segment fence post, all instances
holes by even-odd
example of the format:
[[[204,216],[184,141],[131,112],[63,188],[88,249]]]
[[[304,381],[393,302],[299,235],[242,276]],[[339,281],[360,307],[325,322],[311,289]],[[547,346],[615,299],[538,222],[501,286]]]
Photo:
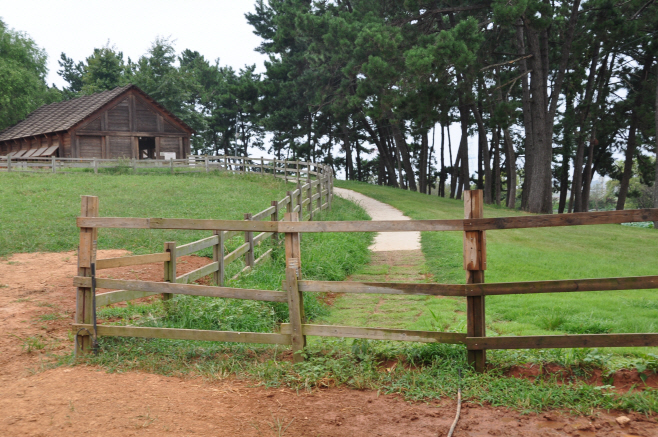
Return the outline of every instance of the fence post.
[[[306,345],[306,338],[303,332],[303,325],[305,322],[303,299],[303,295],[298,288],[298,280],[301,279],[301,257],[299,233],[285,233],[285,240],[286,266],[286,289],[288,298],[290,323],[292,328],[291,339],[293,354],[293,362],[298,363],[304,361],[304,357],[300,353]],[[286,213],[284,219],[287,221],[299,221],[299,217],[297,213]]]
[[[52,173],[56,173],[56,160],[55,156],[52,156],[51,159],[52,169]]]
[[[275,207],[274,208],[274,212],[271,215],[271,221],[278,221],[279,217],[278,201],[275,200],[271,201],[271,206]],[[275,244],[277,244],[279,240],[279,237],[278,232],[273,232],[272,239]]]
[[[308,184],[307,195],[308,201],[309,199],[308,206],[308,210],[309,216],[308,220],[311,221],[313,220],[313,214],[312,189],[312,182],[310,179],[310,173],[309,175]]]
[[[97,162],[95,156],[93,159],[93,165],[94,173],[97,174],[98,172]]]
[[[213,248],[213,261],[218,263],[218,270],[214,272],[214,278],[215,284],[219,286],[223,286],[224,284],[225,269],[224,266],[224,243],[225,235],[224,231],[214,231],[214,235],[218,235],[218,242]]]
[[[260,159],[260,166],[261,176],[263,176],[265,175],[264,170],[264,159],[262,156]]]
[[[485,283],[484,271],[486,270],[486,236],[485,231],[464,231],[464,268],[466,272],[466,284]],[[485,314],[485,296],[467,296],[467,337],[486,337]],[[465,190],[464,198],[465,219],[472,219],[483,218],[483,190]],[[468,363],[474,367],[477,372],[483,372],[486,364],[486,350],[468,350]]]
[[[164,261],[164,282],[176,283],[177,273],[177,261],[176,246],[176,242],[165,242],[164,245],[164,251],[170,253],[170,261]],[[162,300],[169,300],[173,298],[173,294],[169,293],[162,293]]]
[[[207,174],[209,170],[208,165],[208,157],[206,156],[204,156],[205,171]]]
[[[132,162],[133,172],[135,175],[136,171],[136,159],[134,158],[132,158]]]
[[[299,161],[296,161],[296,173],[297,183],[299,186],[300,182],[300,166]]]
[[[317,207],[319,210],[319,212],[322,212],[322,176],[320,175],[319,174],[317,179],[318,181],[318,192],[319,196],[317,202]]]
[[[293,198],[292,191],[287,191],[287,196],[289,199],[289,201],[286,206],[286,213],[290,213],[293,212]]]
[[[78,250],[78,276],[91,276],[91,263],[96,261],[94,259],[94,243],[97,239],[97,228],[80,228],[80,238]],[[76,323],[89,325],[93,323],[93,302],[91,288],[86,288],[78,287],[76,294],[76,310],[75,319]],[[98,197],[94,196],[81,196],[81,217],[98,217],[99,205]],[[88,335],[76,335],[75,342],[75,355],[76,357],[90,352],[92,336],[88,331]]]
[[[10,172],[11,170],[11,155],[7,155],[7,171]]]
[[[303,211],[302,207],[303,199],[303,191],[302,191],[300,182],[298,180],[297,187],[298,194],[297,197],[297,205],[299,205],[299,220],[301,221],[305,220],[303,218]]]
[[[245,234],[245,243],[249,243],[249,248],[245,255],[245,262],[246,266],[254,267],[255,262],[254,249],[253,232],[248,230]],[[244,220],[252,220],[252,213],[244,213]]]

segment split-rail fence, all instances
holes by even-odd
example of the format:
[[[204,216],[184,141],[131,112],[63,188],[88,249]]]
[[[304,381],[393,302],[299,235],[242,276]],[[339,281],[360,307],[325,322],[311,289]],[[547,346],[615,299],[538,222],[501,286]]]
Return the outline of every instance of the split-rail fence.
[[[484,371],[486,363],[486,349],[511,349],[658,346],[658,333],[515,336],[486,337],[485,324],[485,296],[517,294],[579,292],[643,289],[658,289],[658,276],[651,276],[498,283],[485,283],[486,257],[486,232],[509,229],[626,223],[658,220],[658,209],[653,209],[491,218],[483,218],[483,198],[481,190],[464,191],[465,218],[453,220],[370,221],[299,221],[298,212],[286,213],[284,221],[249,221],[98,217],[98,198],[83,196],[81,217],[77,219],[80,235],[79,274],[73,281],[78,288],[76,321],[74,327],[80,332],[86,330],[76,343],[77,352],[87,352],[90,347],[90,335],[93,328],[90,268],[93,261],[93,245],[99,228],[162,229],[186,229],[237,232],[285,233],[286,277],[282,291],[264,290],[158,282],[103,279],[96,279],[97,288],[121,289],[145,293],[183,294],[282,302],[288,303],[290,323],[282,324],[278,333],[258,333],[122,326],[98,325],[94,335],[177,339],[292,345],[295,362],[303,360],[302,350],[306,343],[306,336],[321,336],[461,344],[466,345],[469,363],[478,371]],[[467,284],[334,282],[304,280],[302,274],[300,235],[307,232],[405,232],[410,231],[463,231],[463,259]],[[330,292],[349,293],[401,294],[467,297],[467,332],[461,333],[307,324],[303,309],[304,292]]]
[[[272,175],[290,181],[301,182],[311,176],[326,175],[332,172],[330,166],[319,163],[291,160],[284,160],[260,157],[192,155],[184,159],[129,159],[125,158],[113,159],[85,158],[58,158],[58,157],[15,159],[10,156],[0,156],[0,170],[5,170],[10,172],[53,173],[64,173],[84,170],[96,173],[109,169],[123,169],[133,173],[153,171],[180,173],[222,171],[237,174],[249,174]]]

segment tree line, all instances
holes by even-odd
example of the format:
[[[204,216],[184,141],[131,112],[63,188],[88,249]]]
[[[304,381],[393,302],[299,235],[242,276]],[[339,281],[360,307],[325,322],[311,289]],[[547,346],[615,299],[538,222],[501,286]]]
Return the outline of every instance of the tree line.
[[[260,0],[245,18],[263,42],[255,49],[268,57],[259,75],[254,65],[235,71],[188,49],[177,55],[169,39],[157,39],[148,52],[135,63],[110,46],[95,50],[85,61],[76,62],[62,53],[59,72],[70,86],[62,90],[47,90],[64,98],[94,92],[130,82],[142,88],[197,131],[192,144],[198,154],[246,154],[248,147],[266,148],[276,156],[325,162],[344,172],[347,179],[371,182],[459,199],[464,189],[483,188],[486,202],[542,213],[587,211],[591,204],[590,195],[595,173],[615,181],[616,209],[623,209],[629,199],[653,188],[654,201],[658,201],[657,167],[658,127],[658,3],[652,0],[600,0],[551,2],[544,0],[431,1],[415,0],[354,0],[350,1]],[[477,157],[469,156],[468,137],[477,137]],[[448,126],[459,125],[460,138],[452,138]]]

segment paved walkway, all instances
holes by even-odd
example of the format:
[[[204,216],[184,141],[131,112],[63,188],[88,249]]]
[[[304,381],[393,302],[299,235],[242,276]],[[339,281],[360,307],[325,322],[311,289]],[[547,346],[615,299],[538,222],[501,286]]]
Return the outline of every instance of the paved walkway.
[[[352,190],[334,187],[333,191],[335,195],[352,201],[364,208],[371,217],[373,221],[396,220],[410,220],[410,218],[405,216],[401,211],[389,205]],[[370,249],[375,252],[410,250],[420,250],[420,232],[385,232],[377,234]]]

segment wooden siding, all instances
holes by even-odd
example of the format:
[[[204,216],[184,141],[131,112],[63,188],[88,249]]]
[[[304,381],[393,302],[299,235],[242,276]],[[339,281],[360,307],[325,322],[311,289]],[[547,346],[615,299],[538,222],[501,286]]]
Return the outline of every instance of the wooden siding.
[[[102,155],[101,143],[102,137],[98,136],[79,136],[78,139],[80,150],[79,154],[79,158],[100,158]]]
[[[142,132],[158,132],[158,118],[157,114],[153,111],[149,109],[148,105],[140,99],[136,98],[135,104],[136,114],[136,126],[135,131]]]
[[[89,122],[81,127],[80,130],[85,131],[98,131],[102,130],[101,125],[101,118],[99,117]]]
[[[108,111],[108,130],[113,131],[130,131],[129,114],[129,106],[128,99],[124,99],[118,104],[114,107]]]
[[[181,158],[179,148],[179,138],[162,137],[160,145],[160,152],[175,153],[177,159]]]
[[[123,136],[109,136],[109,156],[111,159],[122,158],[132,158],[132,138]]]
[[[172,124],[165,120],[164,123],[164,132],[167,133],[182,133],[183,131]]]

